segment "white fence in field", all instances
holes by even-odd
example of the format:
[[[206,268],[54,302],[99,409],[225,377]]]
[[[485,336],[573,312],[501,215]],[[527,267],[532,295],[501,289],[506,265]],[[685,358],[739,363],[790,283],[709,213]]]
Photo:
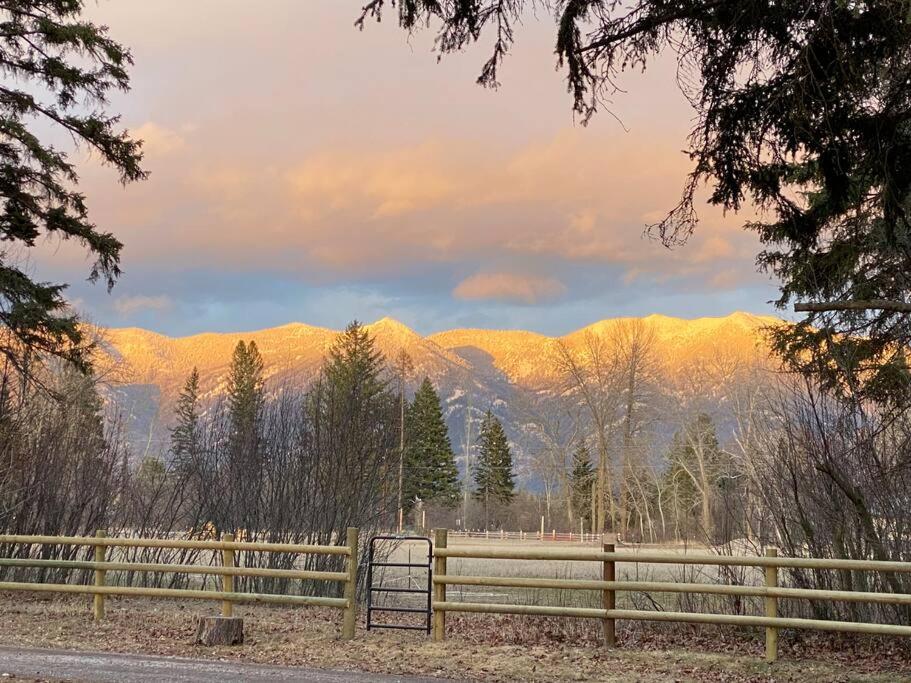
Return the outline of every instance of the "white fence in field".
[[[596,534],[580,532],[559,532],[555,530],[547,531],[517,531],[495,530],[462,530],[460,531],[449,531],[449,538],[483,539],[490,540],[539,541],[583,543],[590,543],[595,544],[600,543],[602,538],[601,534]]]

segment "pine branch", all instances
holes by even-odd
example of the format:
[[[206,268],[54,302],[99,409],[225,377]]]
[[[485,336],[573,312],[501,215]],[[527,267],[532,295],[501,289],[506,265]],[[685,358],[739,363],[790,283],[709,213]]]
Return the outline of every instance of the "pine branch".
[[[816,312],[877,310],[904,313],[911,313],[911,303],[899,301],[873,299],[871,300],[863,300],[841,301],[814,303],[795,303],[794,312]]]

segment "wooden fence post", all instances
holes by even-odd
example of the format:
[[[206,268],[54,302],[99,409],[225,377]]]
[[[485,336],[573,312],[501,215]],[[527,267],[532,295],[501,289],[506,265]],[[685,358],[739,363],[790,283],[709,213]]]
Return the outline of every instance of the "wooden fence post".
[[[222,554],[222,562],[224,567],[235,567],[235,554],[234,550],[223,549]],[[224,574],[222,577],[222,591],[226,593],[234,593],[234,575]],[[229,598],[222,601],[222,617],[233,617],[233,604]],[[224,542],[233,542],[235,538],[233,533],[223,533],[221,539]]]
[[[766,661],[772,663],[777,660],[778,638],[778,627],[766,627],[765,633],[766,641]],[[778,586],[778,568],[775,566],[765,566],[765,586],[769,588],[773,588]],[[778,616],[778,601],[776,597],[766,596],[764,600],[765,608],[765,616],[774,618]],[[765,557],[778,557],[778,552],[777,548],[767,548],[765,552]]]
[[[614,618],[605,618],[603,621],[603,634],[604,644],[609,647],[613,647],[616,645],[615,622]],[[607,589],[602,592],[602,607],[607,610],[612,610],[616,608],[616,597],[615,590],[611,589]],[[605,581],[616,581],[615,561],[611,560],[603,561],[602,579]],[[602,543],[602,551],[613,553],[615,550],[615,545],[611,543]]]
[[[347,527],[347,544],[349,551],[347,566],[347,578],[344,591],[344,596],[347,601],[347,605],[344,612],[343,622],[342,637],[347,640],[352,640],[355,636],[357,613],[357,572],[359,559],[358,554],[359,528],[354,527]]]
[[[99,593],[95,593],[93,602],[94,604],[94,620],[99,621],[105,619],[105,596]],[[105,562],[106,552],[106,546],[102,545],[94,545],[94,562],[99,563]],[[96,569],[94,573],[94,582],[95,586],[105,586],[106,570]],[[108,535],[105,530],[97,530],[95,534],[97,538],[104,538]]]
[[[446,528],[436,529],[434,533],[434,561],[433,574],[437,577],[445,575],[447,570],[447,557],[436,556],[436,550],[447,548],[448,533]],[[433,641],[442,641],[445,636],[445,611],[433,609]],[[446,602],[446,584],[433,584],[434,598],[434,602]]]

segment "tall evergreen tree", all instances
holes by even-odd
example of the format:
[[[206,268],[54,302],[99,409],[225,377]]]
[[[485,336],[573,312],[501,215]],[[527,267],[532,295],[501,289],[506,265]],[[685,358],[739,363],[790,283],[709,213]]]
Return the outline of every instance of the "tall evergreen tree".
[[[397,477],[399,457],[399,431],[397,397],[388,389],[385,361],[374,340],[359,322],[353,321],[338,337],[330,349],[320,375],[309,392],[309,427],[317,458],[333,461],[331,467],[327,464],[327,472],[344,472],[344,481],[337,481],[338,475],[333,473],[333,481],[320,483],[329,490],[345,492],[344,504],[332,512],[337,534],[343,534],[345,526],[350,522],[370,516],[387,518],[394,511],[396,492],[394,482]]]
[[[263,385],[263,361],[256,345],[252,340],[246,345],[241,339],[235,348],[229,373],[227,391],[227,398],[233,438],[236,447],[250,446],[254,437],[264,398]]]
[[[337,397],[350,400],[367,401],[387,392],[388,383],[383,377],[385,362],[382,354],[376,347],[375,339],[369,335],[365,327],[356,320],[349,324],[330,349],[323,370],[326,379],[335,389]]]
[[[0,240],[4,245],[0,258],[0,353],[21,373],[28,374],[34,352],[58,356],[76,363],[83,370],[88,367],[90,345],[64,297],[65,284],[37,281],[16,261],[31,261],[28,250],[46,239],[72,240],[84,248],[93,261],[89,273],[90,282],[102,279],[110,289],[120,273],[119,262],[122,245],[112,234],[99,229],[90,220],[84,196],[78,190],[77,170],[64,151],[40,137],[54,139],[62,132],[116,170],[124,183],[146,177],[141,165],[141,142],[132,139],[119,124],[119,117],[104,110],[111,92],[129,90],[130,51],[110,38],[105,27],[91,23],[82,16],[84,2],[80,0],[21,0],[0,2],[0,71],[4,75],[0,96]]]
[[[478,454],[474,474],[474,497],[484,503],[485,517],[485,526],[489,526],[491,502],[506,504],[511,502],[515,494],[515,487],[512,457],[507,438],[501,423],[488,408],[478,438]]]
[[[591,522],[592,485],[595,480],[595,471],[588,448],[584,441],[580,441],[573,454],[573,467],[570,478],[570,500],[573,510],[579,518]]]
[[[229,426],[229,441],[227,453],[227,469],[221,473],[228,478],[222,485],[230,492],[226,518],[221,523],[224,528],[233,530],[256,528],[264,505],[263,491],[269,482],[264,481],[263,458],[260,441],[262,416],[264,406],[263,363],[255,342],[246,343],[239,341],[234,350],[227,385],[227,395]]]
[[[453,506],[457,503],[460,492],[457,469],[447,427],[444,421],[439,398],[430,380],[425,377],[406,413],[405,430],[405,467],[404,506],[407,512],[417,500],[438,502],[447,506]]]
[[[199,428],[198,402],[199,398],[199,375],[198,368],[194,367],[187,379],[177,401],[175,410],[177,421],[171,432],[171,443],[170,450],[174,463],[179,469],[184,470],[191,466],[198,452]]]

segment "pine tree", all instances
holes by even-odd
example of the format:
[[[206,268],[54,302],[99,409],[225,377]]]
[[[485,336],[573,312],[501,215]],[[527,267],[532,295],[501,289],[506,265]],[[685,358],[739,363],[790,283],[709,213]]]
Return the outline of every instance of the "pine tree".
[[[570,495],[572,507],[578,517],[590,523],[591,518],[592,485],[595,480],[595,470],[591,460],[591,455],[584,441],[580,441],[573,455],[573,467],[570,482]]]
[[[338,337],[330,349],[320,375],[308,393],[309,429],[316,457],[332,461],[331,471],[344,472],[344,481],[333,482],[333,488],[344,496],[344,502],[335,518],[336,533],[343,534],[345,525],[368,514],[375,517],[388,514],[394,509],[395,488],[399,459],[399,416],[398,397],[391,392],[385,379],[386,366],[383,355],[377,350],[375,341],[361,324],[354,320]]]
[[[168,474],[165,464],[160,458],[152,456],[146,456],[142,461],[136,473],[136,481],[139,486],[149,492],[153,492],[160,489],[167,478]]]
[[[406,443],[405,452],[405,487],[404,506],[407,512],[418,499],[425,502],[433,501],[451,507],[457,503],[460,492],[457,469],[447,427],[444,421],[439,398],[430,380],[426,376],[406,413],[405,430]]]
[[[235,348],[229,373],[227,392],[229,413],[233,440],[236,447],[250,446],[253,441],[264,398],[263,387],[263,361],[254,340],[247,344],[240,340]]]
[[[45,282],[18,265],[32,261],[29,250],[47,239],[72,240],[84,248],[91,260],[89,281],[103,280],[110,289],[120,274],[121,243],[110,233],[98,228],[89,217],[85,198],[78,188],[78,168],[54,140],[64,131],[79,149],[90,149],[96,159],[113,167],[124,183],[143,179],[141,142],[130,138],[115,114],[104,110],[112,92],[129,90],[130,51],[110,38],[106,27],[92,23],[82,16],[84,2],[77,0],[19,0],[0,4],[0,71],[4,74],[0,108],[2,139],[0,150],[0,239],[4,244],[0,258],[0,355],[21,373],[27,376],[35,353],[62,357],[87,371],[92,345],[64,298],[65,284]]]
[[[485,527],[489,525],[490,502],[509,504],[515,495],[515,487],[512,458],[507,438],[501,423],[488,409],[482,424],[478,440],[478,454],[474,474],[475,489],[473,494],[476,499],[484,502],[485,516]]]
[[[349,324],[330,349],[323,371],[326,379],[334,388],[338,397],[353,400],[369,400],[387,392],[387,381],[382,378],[385,365],[383,355],[376,347],[375,340],[357,320]]]
[[[227,452],[227,470],[223,472],[227,479],[224,485],[231,493],[227,508],[228,516],[219,523],[227,529],[256,528],[263,503],[262,490],[269,483],[263,480],[263,461],[260,444],[261,422],[264,401],[263,374],[263,362],[255,343],[239,341],[234,352],[228,378],[227,395],[229,426],[229,442]]]
[[[198,370],[195,366],[188,377],[178,398],[175,410],[177,421],[176,425],[171,431],[171,442],[170,451],[176,467],[181,471],[185,471],[192,466],[198,452],[199,428],[198,402],[199,398],[199,375]]]

